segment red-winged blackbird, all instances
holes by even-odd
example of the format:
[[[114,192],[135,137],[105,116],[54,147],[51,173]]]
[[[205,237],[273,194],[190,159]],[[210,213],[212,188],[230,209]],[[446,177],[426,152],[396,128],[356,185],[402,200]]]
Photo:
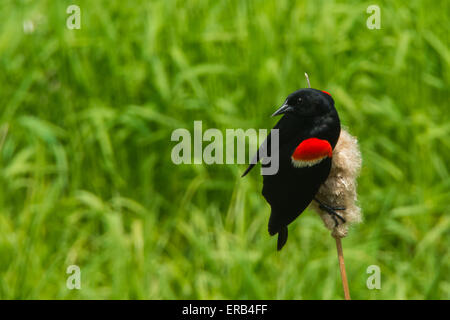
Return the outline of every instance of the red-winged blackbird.
[[[330,172],[332,160],[332,152],[339,138],[341,128],[338,114],[334,106],[334,101],[329,92],[308,88],[296,91],[288,96],[285,102],[272,116],[285,114],[273,128],[279,130],[279,168],[277,173],[273,175],[263,175],[263,186],[262,193],[271,207],[271,213],[268,228],[270,235],[278,234],[277,250],[281,250],[287,240],[288,232],[287,226],[297,218],[308,206],[314,199],[319,188],[326,180]],[[319,203],[320,208],[329,213],[338,225],[338,219],[345,221],[335,210],[341,210],[345,208],[332,208],[324,203]],[[244,176],[252,169],[259,158],[259,152],[254,159],[242,176]],[[261,147],[270,151],[271,133]]]

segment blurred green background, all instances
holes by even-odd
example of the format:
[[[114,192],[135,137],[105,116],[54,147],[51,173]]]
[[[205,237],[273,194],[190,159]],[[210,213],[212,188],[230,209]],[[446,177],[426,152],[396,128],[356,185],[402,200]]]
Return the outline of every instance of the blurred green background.
[[[291,225],[287,247],[276,253],[276,240],[267,233],[269,207],[261,195],[262,180],[257,169],[241,180],[244,165],[174,165],[171,160],[171,132],[177,128],[193,129],[193,120],[202,120],[205,128],[271,128],[277,120],[269,117],[290,92],[307,85],[302,73],[309,72],[312,86],[332,93],[343,124],[360,140],[364,166],[359,181],[359,193],[365,221],[352,229],[343,242],[352,299],[450,299],[450,125],[449,106],[450,54],[448,33],[449,1],[328,1],[105,1],[0,1],[0,8],[0,298],[117,299],[343,299],[335,243],[316,214],[307,210]],[[66,29],[66,7],[72,3],[81,6],[81,30]],[[81,290],[66,289],[66,268],[73,263],[81,267]],[[366,8],[373,3],[381,7],[381,30],[368,30]],[[368,290],[366,267],[377,264],[381,269],[381,290]]]

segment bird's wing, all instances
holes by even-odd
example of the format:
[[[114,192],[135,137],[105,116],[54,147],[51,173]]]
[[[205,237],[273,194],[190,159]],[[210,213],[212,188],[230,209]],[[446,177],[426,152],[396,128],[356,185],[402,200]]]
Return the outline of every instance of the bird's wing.
[[[246,176],[255,165],[261,160],[260,158],[260,154],[263,154],[267,148],[268,143],[270,142],[271,138],[272,130],[263,142],[254,156],[250,162],[250,164],[245,171],[241,176],[242,177]]]
[[[268,135],[261,145],[256,153],[251,160],[249,165],[241,177],[243,177],[248,174],[253,167],[262,159],[261,155],[266,155],[271,156],[266,152],[271,150],[271,145],[273,130],[276,129],[278,130],[279,140],[279,149],[288,142],[295,132],[295,126],[291,126],[286,123],[293,121],[288,118],[283,116],[273,128]]]

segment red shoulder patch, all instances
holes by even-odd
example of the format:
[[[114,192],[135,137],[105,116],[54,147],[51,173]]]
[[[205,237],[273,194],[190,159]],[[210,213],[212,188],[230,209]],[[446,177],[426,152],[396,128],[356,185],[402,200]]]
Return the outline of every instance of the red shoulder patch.
[[[329,95],[330,96],[332,95],[328,92],[323,90],[321,91]]]
[[[332,157],[332,148],[329,142],[325,140],[323,140],[316,138],[311,138],[303,141],[299,144],[292,155],[293,160],[308,161],[313,161],[327,157]]]

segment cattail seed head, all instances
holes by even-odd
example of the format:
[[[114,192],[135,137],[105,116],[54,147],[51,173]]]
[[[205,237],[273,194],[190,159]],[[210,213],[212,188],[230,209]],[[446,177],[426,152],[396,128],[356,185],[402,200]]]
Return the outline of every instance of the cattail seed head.
[[[340,219],[337,227],[333,218],[327,213],[320,209],[316,201],[312,202],[311,207],[319,214],[327,228],[331,230],[333,237],[342,238],[346,236],[350,225],[361,222],[362,218],[361,210],[357,204],[357,178],[359,174],[361,166],[361,155],[356,137],[352,136],[346,130],[341,130],[340,136],[338,142],[333,151],[332,163],[332,167],[328,178],[320,188],[316,196],[320,201],[332,207],[344,207],[345,210],[335,211],[347,221],[344,224]]]

